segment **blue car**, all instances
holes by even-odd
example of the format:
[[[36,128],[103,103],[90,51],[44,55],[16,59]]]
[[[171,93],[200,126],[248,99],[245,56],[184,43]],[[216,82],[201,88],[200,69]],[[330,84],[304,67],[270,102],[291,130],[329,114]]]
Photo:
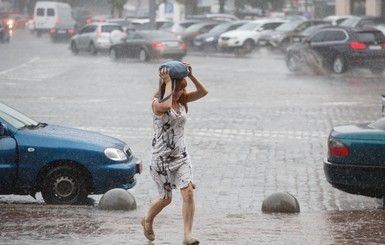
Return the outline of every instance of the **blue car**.
[[[385,191],[385,118],[382,118],[372,123],[367,123],[339,126],[334,127],[330,133],[328,140],[328,153],[327,157],[324,161],[324,171],[328,182],[334,187],[348,193],[372,197],[380,198],[384,197]]]
[[[88,194],[102,194],[111,189],[116,188],[130,189],[136,185],[135,175],[142,172],[142,162],[133,155],[128,145],[120,140],[94,132],[37,122],[0,101],[0,195],[12,194],[33,196],[40,191],[44,200],[48,204],[86,204]]]

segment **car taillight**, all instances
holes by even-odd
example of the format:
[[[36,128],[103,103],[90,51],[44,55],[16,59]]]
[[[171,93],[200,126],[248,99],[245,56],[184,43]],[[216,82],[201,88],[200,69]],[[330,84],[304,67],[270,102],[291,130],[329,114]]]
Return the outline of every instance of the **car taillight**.
[[[92,23],[92,19],[91,18],[87,18],[86,23],[88,24]]]
[[[187,46],[186,42],[182,42],[180,46],[180,48],[184,49],[188,47]]]
[[[68,33],[73,34],[75,34],[75,30],[74,29],[70,29],[69,28]]]
[[[357,42],[352,42],[351,44],[351,48],[354,49],[366,49],[367,47],[365,44]]]
[[[50,29],[50,33],[55,33],[55,29]]]
[[[57,24],[60,22],[58,17],[57,19],[56,17],[55,22]]]
[[[334,138],[330,138],[328,142],[328,150],[331,155],[336,156],[347,156],[349,155],[349,151],[347,147],[341,142],[337,140]]]
[[[151,46],[151,48],[156,49],[164,48],[164,45],[160,42],[155,42],[157,43],[153,43]]]
[[[97,32],[97,37],[100,38],[102,37],[102,33],[101,32]]]

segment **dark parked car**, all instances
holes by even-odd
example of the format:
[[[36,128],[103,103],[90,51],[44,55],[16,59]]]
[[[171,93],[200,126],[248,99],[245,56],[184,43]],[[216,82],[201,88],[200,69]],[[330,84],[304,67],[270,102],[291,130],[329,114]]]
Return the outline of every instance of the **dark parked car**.
[[[10,42],[10,34],[9,30],[7,26],[0,22],[0,42],[4,43],[5,42]]]
[[[89,193],[102,194],[111,189],[116,188],[129,189],[136,185],[135,175],[142,172],[142,162],[135,157],[126,143],[120,140],[94,132],[38,122],[0,102],[0,195],[14,194],[35,196],[36,192],[41,192],[43,198],[47,204],[84,204]]]
[[[52,41],[69,40],[76,34],[76,23],[75,25],[72,23],[62,23],[58,22],[52,29],[51,28],[49,33]]]
[[[185,41],[188,46],[189,47],[193,47],[193,41],[195,37],[201,34],[206,33],[212,29],[216,26],[222,22],[212,21],[208,21],[210,22],[200,22],[192,25],[187,28],[186,29],[186,30],[179,35],[177,36],[180,38],[184,41]]]
[[[194,38],[194,47],[203,50],[201,49],[205,50],[208,48],[212,48],[217,49],[218,40],[220,35],[225,32],[237,29],[239,27],[244,24],[248,22],[249,21],[244,21],[240,20],[238,21],[231,22],[227,22],[220,24],[219,24],[210,30],[209,32],[205,33],[199,35]]]
[[[384,197],[385,193],[385,162],[384,164],[385,153],[384,149],[385,143],[385,118],[382,118],[372,123],[365,123],[349,125],[337,126],[331,130],[328,140],[328,152],[327,157],[324,161],[324,171],[328,182],[334,187],[338,189],[349,193],[378,198]]]
[[[149,31],[137,31],[129,33],[127,37],[123,38],[120,42],[112,44],[109,50],[110,57],[115,60],[117,59],[129,57],[134,58],[139,58],[139,60],[143,62],[151,59],[162,58],[170,58],[174,60],[181,60],[186,54],[186,43],[181,40],[171,33],[170,32],[153,30],[153,31],[147,30]]]
[[[287,66],[290,71],[296,71],[305,65],[308,54],[316,55],[321,62],[323,67],[332,70],[335,74],[340,74],[354,67],[364,68],[368,68],[374,73],[381,74],[385,68],[385,37],[382,32],[374,28],[369,27],[361,28],[354,28],[335,26],[322,28],[307,39],[300,43],[289,46],[286,52],[286,62]]]
[[[299,21],[291,21],[283,24],[277,27],[274,31],[263,34],[259,39],[259,45],[265,45],[280,49],[285,51],[290,44],[291,37],[296,34],[303,31],[308,28],[312,26],[324,24],[328,24],[329,22],[317,20],[301,20]]]

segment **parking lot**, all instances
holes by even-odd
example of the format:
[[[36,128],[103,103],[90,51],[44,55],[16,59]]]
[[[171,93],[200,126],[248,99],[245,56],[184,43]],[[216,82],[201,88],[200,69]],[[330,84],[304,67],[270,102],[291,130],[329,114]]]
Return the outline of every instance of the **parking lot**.
[[[201,101],[191,104],[186,128],[187,142],[194,166],[194,181],[197,185],[195,235],[205,244],[380,244],[385,242],[383,231],[384,215],[380,200],[347,194],[334,189],[326,182],[323,171],[323,159],[326,155],[326,139],[333,125],[371,121],[381,117],[381,94],[384,89],[384,76],[373,75],[370,71],[357,69],[342,75],[314,75],[310,71],[297,74],[288,72],[281,53],[272,53],[266,50],[257,50],[253,54],[242,57],[226,54],[190,53],[183,59],[192,64],[194,72],[208,88],[210,94]],[[131,146],[133,153],[145,162],[145,170],[138,178],[138,185],[130,191],[136,198],[138,209],[130,212],[98,210],[97,203],[101,196],[90,196],[96,202],[90,206],[46,206],[39,195],[37,201],[28,196],[0,196],[1,244],[123,244],[181,244],[183,235],[181,213],[181,196],[175,191],[174,201],[157,219],[155,224],[156,242],[149,243],[145,240],[139,221],[155,196],[156,190],[149,175],[148,162],[152,136],[151,98],[158,85],[157,69],[163,59],[142,63],[132,59],[113,62],[105,55],[92,56],[88,54],[72,55],[66,43],[51,43],[48,37],[30,37],[28,32],[16,32],[10,44],[2,44],[0,48],[3,58],[0,63],[1,100],[39,121],[98,131],[124,140]],[[297,214],[265,214],[261,212],[262,201],[270,194],[284,191],[294,194],[299,202],[302,211]]]

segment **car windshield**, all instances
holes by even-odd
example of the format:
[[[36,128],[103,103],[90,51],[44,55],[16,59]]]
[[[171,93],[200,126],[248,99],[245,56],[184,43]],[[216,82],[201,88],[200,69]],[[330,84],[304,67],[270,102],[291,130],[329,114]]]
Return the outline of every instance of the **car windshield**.
[[[206,25],[204,24],[206,23],[200,23],[192,25],[186,29],[186,32],[195,32],[199,30]]]
[[[340,23],[339,26],[344,26],[351,27],[356,26],[360,19],[356,18],[349,18],[345,20]]]
[[[385,117],[383,117],[378,120],[369,124],[368,127],[375,129],[384,130],[385,130]]]
[[[358,32],[357,35],[359,41],[364,43],[368,43],[383,42],[385,38],[383,37],[382,33],[378,32]]]
[[[231,23],[222,23],[224,24],[220,24],[216,26],[208,32],[211,33],[220,33],[226,31],[231,25]]]
[[[106,26],[102,26],[102,32],[106,32],[110,33],[115,30],[118,30],[123,31],[122,27],[117,25],[104,25]]]
[[[278,31],[292,31],[302,22],[298,22],[290,21],[292,22],[288,22],[283,24],[279,26],[274,30]]]
[[[6,105],[1,102],[0,103],[0,118],[8,123],[14,127],[18,129],[21,129],[26,127],[37,126],[39,125],[39,123],[30,118],[23,114]]]
[[[263,24],[261,23],[256,23],[250,22],[252,23],[247,23],[239,27],[237,30],[244,30],[248,31],[247,30],[251,31],[258,28]]]
[[[170,39],[174,39],[176,38],[174,34],[168,32],[160,31],[156,31],[152,32],[147,32],[146,34],[142,34],[146,37],[152,39],[166,39],[166,38]]]

